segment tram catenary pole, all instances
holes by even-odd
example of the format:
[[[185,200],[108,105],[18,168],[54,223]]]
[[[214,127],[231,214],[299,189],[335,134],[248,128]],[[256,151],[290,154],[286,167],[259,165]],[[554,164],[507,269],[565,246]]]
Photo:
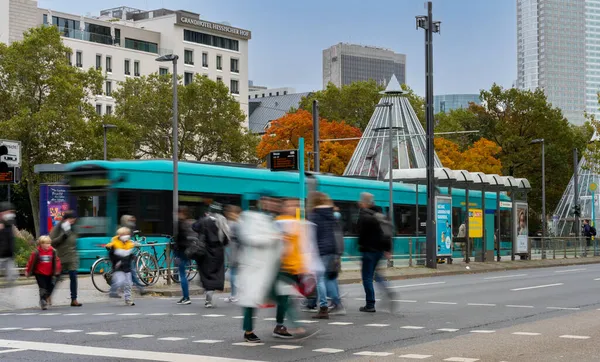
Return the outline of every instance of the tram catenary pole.
[[[425,39],[426,87],[426,118],[427,162],[427,219],[426,242],[426,266],[429,268],[437,268],[436,248],[435,217],[435,190],[434,167],[434,126],[433,103],[433,33],[440,33],[440,22],[434,22],[432,15],[432,3],[430,0],[427,4],[428,12],[427,16],[417,16],[416,21],[417,29],[421,28],[425,30]]]

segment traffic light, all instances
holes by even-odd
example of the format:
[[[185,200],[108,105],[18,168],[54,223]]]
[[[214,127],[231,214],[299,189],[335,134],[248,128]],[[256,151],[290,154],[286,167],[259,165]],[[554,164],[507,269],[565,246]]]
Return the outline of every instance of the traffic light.
[[[578,217],[581,216],[581,207],[578,203],[577,205],[573,205],[571,210],[573,215]]]
[[[8,168],[9,170],[8,163],[4,162],[2,155],[3,156],[8,154],[8,149],[6,145],[0,145],[0,172],[8,172]]]

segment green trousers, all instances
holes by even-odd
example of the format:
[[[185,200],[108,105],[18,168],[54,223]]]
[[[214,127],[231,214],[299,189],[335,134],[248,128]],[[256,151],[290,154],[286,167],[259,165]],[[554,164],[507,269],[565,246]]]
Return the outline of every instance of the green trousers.
[[[283,325],[286,314],[287,315],[291,324],[297,327],[296,319],[297,321],[297,314],[295,308],[291,304],[290,299],[288,295],[277,295],[276,288],[277,281],[282,281],[288,283],[295,283],[299,279],[295,276],[287,273],[279,273],[275,281],[268,296],[275,301],[277,306],[276,313],[276,321],[277,325]],[[253,319],[256,308],[251,308],[245,307],[243,310],[243,327],[244,331],[249,332],[253,331]]]

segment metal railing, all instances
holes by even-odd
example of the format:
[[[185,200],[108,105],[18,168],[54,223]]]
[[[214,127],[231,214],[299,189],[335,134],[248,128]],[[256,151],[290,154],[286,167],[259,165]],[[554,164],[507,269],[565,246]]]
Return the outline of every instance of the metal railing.
[[[530,237],[529,240],[531,248],[530,251],[530,258],[535,259],[578,258],[592,256],[598,256],[600,255],[598,243],[598,239],[583,236],[579,237],[548,237],[544,238],[540,237]]]

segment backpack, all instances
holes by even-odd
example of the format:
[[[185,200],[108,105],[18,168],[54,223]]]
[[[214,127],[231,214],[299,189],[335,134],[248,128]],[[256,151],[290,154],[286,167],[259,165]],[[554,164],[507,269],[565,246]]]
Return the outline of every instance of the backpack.
[[[382,244],[391,242],[392,238],[394,234],[394,228],[391,222],[384,214],[370,210],[370,213],[375,217],[379,224],[381,232],[382,238]]]
[[[596,232],[597,234],[595,227],[591,226],[590,227],[590,233],[592,236],[596,236]]]

